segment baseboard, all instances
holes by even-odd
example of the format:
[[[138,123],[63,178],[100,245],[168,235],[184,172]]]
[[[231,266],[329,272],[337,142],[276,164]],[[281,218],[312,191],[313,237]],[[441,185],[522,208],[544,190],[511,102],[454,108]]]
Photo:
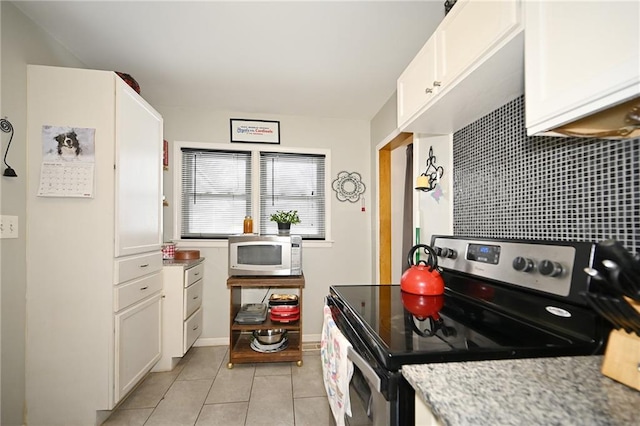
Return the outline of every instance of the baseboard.
[[[196,347],[205,346],[218,346],[229,345],[229,338],[227,337],[223,337],[221,338],[198,338],[194,344],[193,346],[198,346]]]
[[[219,338],[201,338],[197,339],[193,346],[199,347],[202,346],[221,346],[229,344],[229,337],[221,337]],[[303,335],[302,339],[303,343],[310,342],[321,342],[321,334],[312,334],[310,335]]]
[[[321,340],[321,334],[311,334],[313,335],[306,334],[308,335],[303,335],[303,342],[320,342]]]

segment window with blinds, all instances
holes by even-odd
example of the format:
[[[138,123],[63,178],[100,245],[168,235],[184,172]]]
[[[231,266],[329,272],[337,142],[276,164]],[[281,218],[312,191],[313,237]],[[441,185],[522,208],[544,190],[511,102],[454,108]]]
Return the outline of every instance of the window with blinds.
[[[181,236],[186,239],[191,238],[205,239],[224,238],[232,234],[239,234],[243,232],[243,217],[252,214],[251,152],[242,151],[203,150],[182,148],[182,177]]]
[[[306,239],[325,239],[325,156],[314,154],[302,154],[275,152],[260,152],[260,234],[277,234],[277,226],[275,222],[270,221],[270,215],[278,210],[297,210],[301,223],[292,226],[292,232]]]
[[[325,166],[328,161],[326,154],[285,152],[270,152],[257,150],[229,150],[218,145],[214,148],[181,146],[181,183],[179,231],[182,239],[225,239],[230,235],[243,233],[243,218],[251,215],[254,219],[254,231],[264,235],[277,233],[277,223],[270,221],[270,215],[278,210],[297,210],[302,223],[292,226],[292,233],[307,239],[323,240],[327,238],[326,227],[327,204],[325,190],[327,184]]]

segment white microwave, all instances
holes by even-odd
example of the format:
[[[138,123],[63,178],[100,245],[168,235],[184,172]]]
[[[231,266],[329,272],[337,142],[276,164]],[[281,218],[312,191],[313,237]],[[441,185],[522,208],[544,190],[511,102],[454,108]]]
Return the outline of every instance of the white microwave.
[[[287,236],[244,234],[229,237],[229,276],[297,276],[302,275],[302,237],[298,235]]]

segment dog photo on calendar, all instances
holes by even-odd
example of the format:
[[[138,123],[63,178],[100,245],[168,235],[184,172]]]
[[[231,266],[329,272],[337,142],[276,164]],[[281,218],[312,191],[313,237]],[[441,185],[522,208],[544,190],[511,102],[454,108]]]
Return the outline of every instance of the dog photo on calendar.
[[[44,125],[42,129],[43,161],[54,162],[94,162],[95,148],[95,129],[77,127]]]

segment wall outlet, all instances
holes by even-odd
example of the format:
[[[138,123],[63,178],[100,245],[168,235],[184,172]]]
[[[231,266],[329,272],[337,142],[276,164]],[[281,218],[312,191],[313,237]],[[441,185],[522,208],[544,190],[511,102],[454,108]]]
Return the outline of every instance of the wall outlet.
[[[0,238],[4,239],[9,238],[18,238],[18,216],[14,216],[2,215],[0,218]]]

